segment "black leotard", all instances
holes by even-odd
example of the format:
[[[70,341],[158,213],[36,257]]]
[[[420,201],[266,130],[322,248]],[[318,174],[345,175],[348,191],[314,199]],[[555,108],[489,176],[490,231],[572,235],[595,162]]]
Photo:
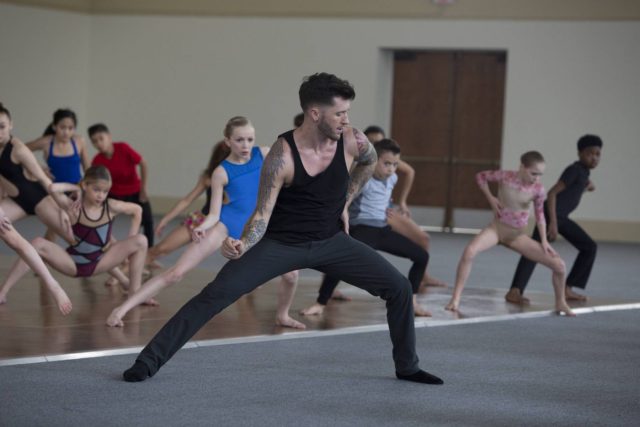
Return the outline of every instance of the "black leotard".
[[[11,161],[11,153],[13,148],[12,139],[5,145],[5,148],[0,156],[0,174],[18,188],[18,195],[10,198],[16,202],[28,215],[35,215],[35,208],[48,194],[39,182],[32,181],[26,178],[24,174],[24,170],[22,166]]]

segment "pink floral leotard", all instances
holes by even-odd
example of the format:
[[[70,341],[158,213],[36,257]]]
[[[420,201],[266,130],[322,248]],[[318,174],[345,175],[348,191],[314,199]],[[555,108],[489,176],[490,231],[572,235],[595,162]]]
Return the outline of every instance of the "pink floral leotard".
[[[533,202],[536,222],[540,224],[545,224],[544,209],[544,202],[546,198],[545,189],[541,183],[525,184],[518,176],[518,171],[493,170],[479,172],[476,176],[476,182],[480,185],[490,182],[497,182],[499,186],[498,198],[503,208],[497,213],[500,222],[514,228],[520,229],[526,227],[528,223],[531,202]]]

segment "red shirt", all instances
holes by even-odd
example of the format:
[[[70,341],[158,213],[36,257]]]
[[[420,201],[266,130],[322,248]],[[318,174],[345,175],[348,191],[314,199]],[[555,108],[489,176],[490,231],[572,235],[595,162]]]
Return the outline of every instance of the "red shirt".
[[[141,182],[137,172],[136,167],[142,160],[141,155],[130,147],[126,142],[113,142],[113,148],[114,150],[111,159],[101,153],[97,154],[92,161],[92,165],[104,165],[109,171],[112,178],[112,186],[109,194],[116,196],[129,196],[140,192],[141,186]]]

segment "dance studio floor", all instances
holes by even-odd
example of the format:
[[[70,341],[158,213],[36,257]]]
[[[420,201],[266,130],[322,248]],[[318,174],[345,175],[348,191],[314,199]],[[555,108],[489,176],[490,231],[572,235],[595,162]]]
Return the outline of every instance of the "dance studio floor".
[[[158,298],[160,307],[137,307],[124,318],[124,328],[110,328],[105,325],[105,320],[113,308],[126,297],[118,287],[105,286],[106,275],[88,279],[72,279],[56,274],[73,303],[73,312],[66,318],[59,313],[54,301],[36,277],[30,273],[17,284],[8,295],[8,303],[0,307],[0,364],[57,359],[82,357],[82,353],[107,351],[143,346],[180,306],[213,277],[213,273],[204,269],[198,269],[189,273],[183,282],[163,292]],[[319,284],[319,277],[302,277],[291,312],[292,316],[308,325],[306,332],[276,326],[274,322],[277,297],[277,280],[265,284],[218,315],[194,337],[196,341],[302,333],[306,334],[346,329],[373,330],[386,324],[385,306],[383,302],[356,288],[343,285],[339,289],[353,301],[331,301],[323,315],[315,316],[300,316],[298,311],[314,302]],[[426,326],[446,322],[497,319],[548,315],[553,306],[552,293],[530,292],[526,295],[533,301],[530,306],[518,306],[504,302],[504,289],[488,289],[470,288],[465,291],[460,312],[456,314],[443,310],[451,292],[450,288],[427,288],[419,297],[420,302],[432,312],[433,318],[416,318],[417,325]],[[586,303],[573,303],[572,307],[584,309],[632,303],[628,299],[591,297]],[[13,257],[2,255],[0,259],[0,276],[4,278]]]

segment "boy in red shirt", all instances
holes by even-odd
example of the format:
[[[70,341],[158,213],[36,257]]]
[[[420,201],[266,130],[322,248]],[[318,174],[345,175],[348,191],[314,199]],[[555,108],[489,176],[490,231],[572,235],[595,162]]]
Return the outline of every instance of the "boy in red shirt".
[[[109,170],[112,178],[112,186],[108,197],[124,201],[136,203],[143,208],[142,224],[149,248],[154,245],[154,235],[152,211],[146,191],[147,165],[143,157],[125,142],[113,142],[110,132],[105,124],[99,123],[88,128],[88,133],[92,143],[99,153],[92,159],[92,166],[103,165]],[[140,175],[139,177],[136,168],[139,164],[140,168]]]

